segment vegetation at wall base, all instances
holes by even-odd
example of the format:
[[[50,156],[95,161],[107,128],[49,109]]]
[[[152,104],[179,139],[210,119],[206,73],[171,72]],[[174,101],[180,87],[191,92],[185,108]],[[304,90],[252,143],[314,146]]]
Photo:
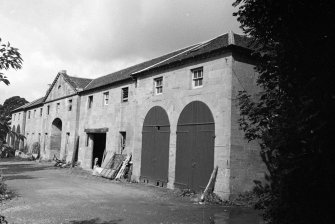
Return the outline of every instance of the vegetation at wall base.
[[[277,224],[298,223],[333,223],[334,219],[333,204],[330,198],[334,196],[335,180],[334,176],[335,164],[332,136],[335,132],[334,111],[335,106],[334,81],[334,68],[332,59],[334,46],[334,35],[331,28],[335,14],[334,5],[330,0],[311,1],[303,0],[299,1],[293,0],[276,1],[272,0],[237,0],[234,4],[239,10],[234,14],[238,19],[244,32],[252,38],[255,51],[253,55],[258,61],[256,69],[259,74],[258,85],[264,90],[256,96],[251,96],[246,92],[239,92],[239,104],[241,113],[240,126],[245,132],[245,137],[249,140],[258,139],[261,143],[261,156],[267,167],[266,183],[256,182],[255,192],[259,197],[257,208],[262,209],[266,223]]]

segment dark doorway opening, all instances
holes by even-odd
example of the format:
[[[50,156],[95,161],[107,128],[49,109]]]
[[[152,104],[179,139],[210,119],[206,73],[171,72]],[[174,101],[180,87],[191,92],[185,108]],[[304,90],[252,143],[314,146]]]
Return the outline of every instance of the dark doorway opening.
[[[54,158],[55,157],[58,159],[60,159],[60,155],[62,138],[62,121],[58,118],[56,118],[52,123],[52,127],[50,139],[50,158]]]
[[[101,166],[104,152],[105,151],[106,143],[106,133],[90,133],[91,137],[93,140],[93,144],[92,161],[92,167],[93,169],[95,159],[98,158],[97,165],[100,166]]]

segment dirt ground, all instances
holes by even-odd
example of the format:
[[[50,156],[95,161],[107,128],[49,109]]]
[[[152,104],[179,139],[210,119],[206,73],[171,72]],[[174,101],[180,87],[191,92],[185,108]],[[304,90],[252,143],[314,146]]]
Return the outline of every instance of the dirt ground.
[[[0,205],[0,213],[5,216],[9,223],[56,224],[64,223],[81,224],[129,224],[133,223],[140,224],[175,224],[179,223],[206,224],[261,224],[260,218],[256,212],[249,208],[234,208],[215,205],[200,205],[188,197],[181,197],[179,191],[133,183],[122,183],[92,176],[88,173],[77,168],[73,169],[54,168],[51,163],[40,163],[32,161],[0,160],[0,171],[5,176],[8,187],[15,192],[16,197]]]

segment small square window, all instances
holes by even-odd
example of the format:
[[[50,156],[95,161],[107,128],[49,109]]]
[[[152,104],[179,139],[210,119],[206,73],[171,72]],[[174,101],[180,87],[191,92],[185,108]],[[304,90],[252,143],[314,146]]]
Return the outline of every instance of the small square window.
[[[129,88],[127,87],[123,88],[122,87],[121,98],[121,102],[127,102],[128,100],[128,94]]]
[[[202,68],[193,69],[192,71],[193,75],[192,80],[193,78],[193,87],[195,88],[202,87],[203,85],[203,68],[201,67]]]
[[[88,97],[88,109],[92,108],[93,100],[93,95],[89,96]]]
[[[68,111],[72,111],[72,99],[69,99],[68,102]]]
[[[104,94],[103,92],[104,105],[108,105],[109,101],[108,103],[109,99],[109,92],[105,92]]]
[[[155,94],[158,95],[163,93],[163,77],[159,77],[159,78],[154,79],[155,89]]]

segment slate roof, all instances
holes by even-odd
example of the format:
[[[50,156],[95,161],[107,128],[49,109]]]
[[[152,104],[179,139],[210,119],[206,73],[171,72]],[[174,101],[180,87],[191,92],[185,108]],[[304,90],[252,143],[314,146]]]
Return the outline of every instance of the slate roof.
[[[188,49],[194,47],[192,46],[182,49],[176,51],[148,61],[132,66],[116,72],[94,79],[84,90],[89,90],[106,85],[129,79],[131,78],[131,74],[137,71],[141,70],[159,62],[167,59],[175,55]]]
[[[230,32],[207,41],[202,42],[164,55],[135,65],[110,74],[94,79],[82,78],[70,76],[66,74],[66,71],[60,72],[57,76],[47,92],[46,96],[13,110],[13,112],[19,110],[29,108],[43,103],[61,73],[67,82],[74,88],[76,92],[87,91],[122,81],[132,79],[133,76],[137,76],[146,71],[173,64],[199,56],[222,50],[227,48],[230,46],[235,46],[246,49],[253,49],[251,43],[251,39],[244,35],[237,34]]]
[[[44,100],[45,97],[42,97],[29,103],[27,103],[24,105],[13,110],[11,111],[13,112],[29,108],[40,105],[41,104],[43,104]]]
[[[70,82],[70,86],[71,85],[76,89],[84,89],[92,80],[92,79],[76,77],[72,76],[70,76],[64,73],[64,77],[69,84]]]
[[[93,89],[129,79],[133,76],[138,75],[142,72],[150,70],[156,68],[168,65],[185,60],[198,56],[206,54],[219,50],[223,49],[231,45],[233,45],[244,48],[250,48],[250,38],[243,35],[236,34],[232,32],[230,32],[219,36],[213,39],[184,48],[162,56],[124,69],[101,77],[94,79],[84,90],[84,91]]]

